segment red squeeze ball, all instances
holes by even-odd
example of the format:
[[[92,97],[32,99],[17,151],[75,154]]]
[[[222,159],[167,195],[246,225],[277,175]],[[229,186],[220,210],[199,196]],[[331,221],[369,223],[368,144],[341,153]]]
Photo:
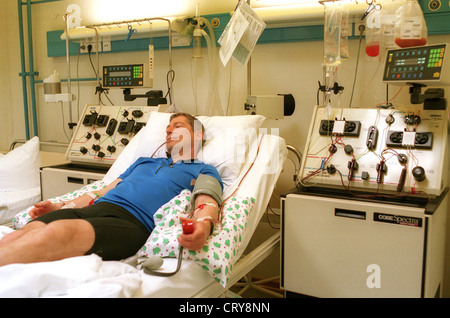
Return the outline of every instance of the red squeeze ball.
[[[182,221],[182,225],[183,233],[185,234],[189,234],[193,233],[193,225],[194,225],[193,221],[189,220],[184,220]]]

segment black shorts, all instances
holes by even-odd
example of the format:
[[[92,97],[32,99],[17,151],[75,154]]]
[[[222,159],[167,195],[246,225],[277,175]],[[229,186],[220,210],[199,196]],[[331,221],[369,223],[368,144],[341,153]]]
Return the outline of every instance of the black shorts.
[[[94,253],[106,260],[119,260],[124,259],[133,255],[144,245],[150,234],[147,228],[135,217],[125,209],[117,205],[106,202],[100,202],[85,208],[63,209],[47,213],[36,218],[32,221],[40,221],[47,224],[53,221],[67,219],[82,219],[87,221],[93,226],[95,233],[95,241],[92,247],[86,254],[90,254]]]

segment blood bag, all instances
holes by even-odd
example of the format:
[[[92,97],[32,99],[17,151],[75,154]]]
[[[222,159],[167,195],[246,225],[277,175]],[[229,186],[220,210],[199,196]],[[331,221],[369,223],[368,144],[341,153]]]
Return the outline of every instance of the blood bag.
[[[382,40],[380,11],[372,10],[366,19],[366,27],[367,25],[366,34],[366,55],[370,57],[374,57],[378,56],[380,52],[380,48],[382,44]]]
[[[427,42],[427,29],[422,10],[417,0],[408,0],[399,7],[396,13],[396,19],[394,32],[395,38],[395,43],[400,47],[424,46]]]
[[[381,29],[382,41],[384,49],[394,49],[399,47],[395,43],[395,34],[394,36],[395,25],[396,13],[399,7],[404,1],[395,0],[391,0],[383,3],[381,14]]]

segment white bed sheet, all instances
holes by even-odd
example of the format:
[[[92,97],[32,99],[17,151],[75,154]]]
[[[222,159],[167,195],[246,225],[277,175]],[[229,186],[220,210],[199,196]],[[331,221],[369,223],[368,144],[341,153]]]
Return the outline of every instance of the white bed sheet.
[[[40,201],[40,183],[39,168],[41,163],[41,159],[39,149],[39,137],[32,137],[29,141],[6,154],[0,157],[0,224],[10,223],[16,214],[32,204]]]
[[[11,222],[14,216],[21,211],[33,204],[40,201],[41,197],[40,186],[34,188],[12,191],[8,191],[0,192],[0,224],[5,224]]]
[[[182,297],[192,297],[199,294],[203,297],[208,297],[201,291],[213,285],[224,291],[226,290],[195,262],[184,260],[178,273],[170,277],[161,277],[148,275],[130,265],[116,261],[103,261],[95,255],[90,255],[62,260],[48,263],[25,264],[14,264],[0,267],[0,297],[169,297],[173,298]],[[252,143],[249,150],[247,159],[238,178],[227,190],[224,194],[224,198],[228,197],[237,188],[235,195],[251,196],[257,199],[250,215],[248,225],[238,254],[242,255],[256,228],[265,211],[287,155],[286,145],[284,139],[271,135],[263,135],[260,143]],[[166,259],[161,270],[172,271],[176,266],[176,259]],[[0,237],[10,229],[4,227],[0,227]],[[252,166],[259,144],[261,144],[256,161]],[[251,168],[238,189],[239,183],[250,167]]]

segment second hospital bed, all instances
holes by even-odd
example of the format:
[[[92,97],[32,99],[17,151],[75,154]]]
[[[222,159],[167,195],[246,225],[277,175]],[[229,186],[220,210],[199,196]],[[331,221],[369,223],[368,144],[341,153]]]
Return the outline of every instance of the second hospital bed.
[[[179,271],[173,276],[163,277],[146,274],[143,270],[129,264],[125,261],[103,261],[96,254],[65,259],[60,261],[29,264],[13,264],[0,267],[0,297],[180,297],[218,297],[275,250],[279,243],[279,233],[275,234],[247,255],[243,254],[259,222],[265,211],[287,155],[287,148],[283,138],[267,133],[267,129],[260,129],[264,116],[255,116],[199,117],[206,129],[207,141],[198,159],[216,166],[223,180],[225,203],[223,209],[222,226],[217,228],[202,251],[186,251]],[[146,127],[142,129],[124,150],[103,179],[76,191],[51,199],[57,202],[70,199],[96,187],[107,185],[139,157],[152,155],[165,138],[165,128],[169,121],[170,114],[153,112]],[[189,203],[186,199],[190,193],[185,190],[155,213],[159,222],[146,244],[136,255],[157,254],[165,258],[161,271],[172,272],[176,267],[178,250],[174,239],[177,229],[169,229],[167,224],[173,224]],[[27,213],[31,207],[15,215],[12,228],[18,229],[29,221]],[[14,229],[0,226],[0,237]],[[164,154],[165,148],[161,147],[155,156]],[[165,211],[179,212],[176,217]],[[156,232],[165,232],[161,237],[156,236]]]
[[[40,199],[41,193],[40,189],[39,168],[41,164],[41,159],[39,149],[39,137],[34,137],[23,145],[11,151],[5,155],[0,154],[0,224],[6,224],[10,223],[16,214]]]

